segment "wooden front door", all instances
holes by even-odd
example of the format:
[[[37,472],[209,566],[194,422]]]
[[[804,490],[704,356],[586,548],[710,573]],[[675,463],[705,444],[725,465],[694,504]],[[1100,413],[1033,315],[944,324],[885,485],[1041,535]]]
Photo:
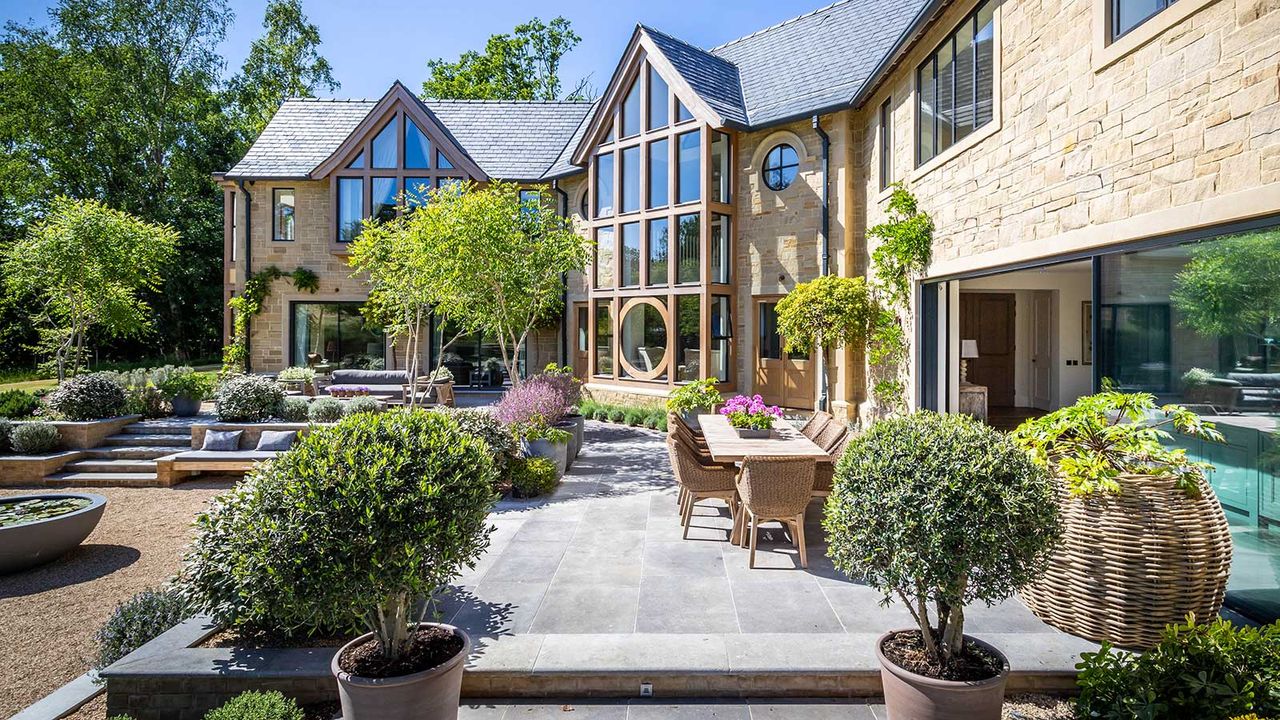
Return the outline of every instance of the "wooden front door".
[[[755,392],[761,395],[765,402],[786,408],[809,409],[814,408],[814,399],[816,363],[811,354],[789,353],[784,350],[784,340],[778,335],[776,309],[779,297],[755,298],[754,311],[756,333],[755,372]]]
[[[961,293],[960,323],[961,339],[977,339],[979,358],[967,360],[967,379],[971,383],[988,387],[988,406],[1014,406],[1015,388],[1015,319],[1016,297],[1013,293]]]
[[[573,310],[574,326],[572,364],[578,379],[586,380],[589,367],[589,335],[590,329],[588,303],[573,303]]]

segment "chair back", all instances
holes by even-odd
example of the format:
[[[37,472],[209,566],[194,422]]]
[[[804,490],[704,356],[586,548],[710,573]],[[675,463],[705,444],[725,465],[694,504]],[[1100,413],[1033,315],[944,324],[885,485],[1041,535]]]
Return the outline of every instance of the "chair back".
[[[829,414],[823,411],[816,411],[801,429],[801,433],[811,440],[814,440],[821,431],[835,419]]]
[[[840,459],[851,440],[856,436],[855,432],[851,430],[847,430],[844,434],[832,444],[831,448],[824,448],[829,454],[832,463],[837,463]]]
[[[455,407],[455,401],[454,386],[451,381],[433,386],[437,389],[437,395],[436,399],[439,404],[448,407]]]
[[[730,491],[734,489],[736,470],[731,466],[709,464],[709,458],[704,461],[693,447],[678,436],[669,441],[668,445],[677,482],[687,489],[695,492]]]
[[[816,462],[812,457],[749,456],[744,459],[737,481],[737,488],[743,502],[755,515],[765,518],[790,518],[804,513],[814,487]]]
[[[841,438],[847,433],[847,426],[842,422],[832,418],[811,440],[817,445],[827,451]]]

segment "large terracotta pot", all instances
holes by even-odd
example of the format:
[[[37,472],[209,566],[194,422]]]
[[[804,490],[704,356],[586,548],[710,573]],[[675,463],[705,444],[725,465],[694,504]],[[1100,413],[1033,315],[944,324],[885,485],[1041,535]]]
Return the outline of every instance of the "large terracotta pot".
[[[373,634],[369,632],[341,648],[331,661],[331,671],[337,679],[343,720],[456,720],[465,661],[469,657],[472,647],[469,636],[459,628],[445,624],[423,623],[447,629],[463,639],[463,649],[450,660],[440,666],[406,676],[377,679],[355,676],[340,669],[338,660],[346,650],[369,640]]]
[[[879,638],[876,645],[877,656],[880,663],[885,705],[889,720],[1000,720],[1009,668],[1007,660],[1001,652],[989,644],[966,635],[964,640],[974,642],[1002,659],[1003,667],[999,675],[988,680],[976,682],[951,681],[935,679],[913,673],[895,664],[883,654],[882,645],[887,638],[903,631],[887,632]]]

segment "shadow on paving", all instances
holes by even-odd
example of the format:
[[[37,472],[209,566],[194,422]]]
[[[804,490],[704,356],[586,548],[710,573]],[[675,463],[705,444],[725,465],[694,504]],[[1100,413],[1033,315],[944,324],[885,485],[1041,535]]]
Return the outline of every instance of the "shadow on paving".
[[[0,599],[28,596],[91,581],[111,574],[136,562],[142,554],[134,547],[111,544],[82,544],[62,557],[45,565],[0,578]]]

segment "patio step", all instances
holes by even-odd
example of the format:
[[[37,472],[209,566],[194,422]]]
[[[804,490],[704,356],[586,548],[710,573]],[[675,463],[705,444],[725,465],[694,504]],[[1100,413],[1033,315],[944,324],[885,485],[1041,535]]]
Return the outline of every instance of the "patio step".
[[[180,449],[172,446],[140,446],[122,445],[120,446],[105,446],[84,451],[86,456],[90,459],[101,459],[105,460],[118,459],[150,460],[172,454]]]
[[[191,429],[190,425],[179,424],[171,422],[159,421],[142,421],[125,426],[121,434],[134,435],[178,435],[189,438],[191,434]]]
[[[69,472],[84,473],[155,473],[156,464],[153,460],[145,459],[88,459],[75,461],[64,466],[64,470]]]
[[[86,450],[81,459],[70,462],[58,473],[45,478],[46,484],[56,486],[117,487],[142,487],[159,485],[155,459],[190,448],[191,429],[189,423],[169,419],[137,422],[126,426],[120,433],[107,437],[99,447]]]
[[[46,485],[54,486],[101,487],[149,487],[160,486],[156,472],[66,472],[48,476],[45,480]]]
[[[122,433],[106,437],[102,443],[106,446],[132,446],[167,447],[190,448],[190,434],[183,435],[166,433],[160,434]]]

